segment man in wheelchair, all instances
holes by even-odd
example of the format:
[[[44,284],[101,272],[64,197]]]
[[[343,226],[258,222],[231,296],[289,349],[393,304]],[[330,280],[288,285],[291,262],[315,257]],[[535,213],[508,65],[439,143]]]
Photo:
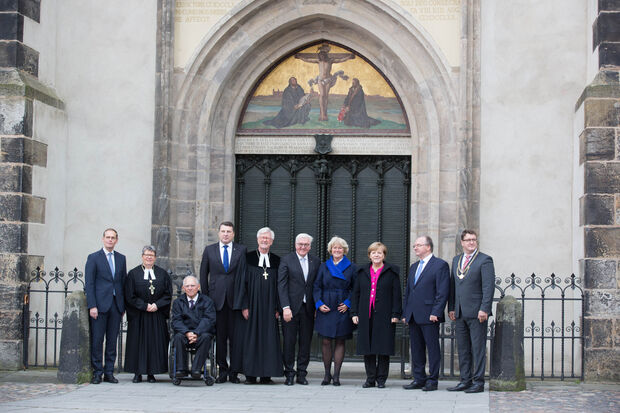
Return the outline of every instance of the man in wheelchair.
[[[174,380],[180,379],[188,376],[187,365],[188,350],[195,352],[191,368],[191,378],[200,379],[203,374],[206,385],[213,385],[214,379],[205,368],[205,363],[210,351],[212,340],[215,332],[216,314],[213,302],[208,296],[199,293],[200,284],[195,276],[189,275],[183,279],[183,293],[173,303],[171,320],[174,337],[173,342],[175,362]]]

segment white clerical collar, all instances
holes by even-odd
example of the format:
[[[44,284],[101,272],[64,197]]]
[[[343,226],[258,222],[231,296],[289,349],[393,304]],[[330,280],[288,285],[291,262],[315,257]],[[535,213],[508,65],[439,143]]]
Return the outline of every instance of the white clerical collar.
[[[269,256],[268,254],[264,254],[259,251],[259,256],[260,254],[259,261],[259,266],[269,268],[270,266]]]
[[[149,269],[143,267],[144,273],[144,280],[150,280],[148,279],[154,280],[156,279],[153,268]]]
[[[190,298],[186,293],[186,297],[188,301],[189,304],[189,301],[193,300],[195,304],[197,302],[199,294],[199,292],[197,292],[195,296],[192,298]]]

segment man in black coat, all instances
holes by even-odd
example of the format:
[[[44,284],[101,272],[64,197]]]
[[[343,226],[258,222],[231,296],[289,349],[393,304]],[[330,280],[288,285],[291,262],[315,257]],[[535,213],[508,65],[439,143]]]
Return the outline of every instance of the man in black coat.
[[[278,293],[283,312],[282,330],[283,334],[283,357],[286,380],[285,385],[293,385],[297,374],[296,382],[307,386],[308,382],[306,378],[310,355],[310,349],[314,324],[315,303],[313,297],[313,285],[321,262],[319,258],[309,253],[313,239],[309,234],[299,233],[295,241],[295,251],[288,254],[281,259],[278,271]],[[295,349],[297,342],[299,347],[297,357],[297,371],[295,371]]]
[[[228,346],[230,345],[231,366],[240,364],[233,358],[238,356],[232,351],[234,338],[234,327],[241,315],[233,312],[235,281],[239,276],[240,271],[243,271],[246,253],[246,247],[234,242],[234,223],[227,221],[220,224],[218,234],[219,242],[209,245],[204,249],[200,269],[200,282],[202,291],[213,300],[216,311],[216,362],[220,371],[215,383],[224,383],[228,379],[234,383],[239,383],[238,371],[231,371],[227,362]]]
[[[103,248],[89,255],[85,267],[85,290],[91,325],[91,362],[93,370],[92,384],[99,384],[103,380],[110,383],[119,383],[113,374],[116,357],[117,340],[120,328],[120,323],[125,310],[124,303],[124,283],[127,276],[125,256],[115,251],[114,247],[118,241],[118,234],[116,230],[109,228],[103,232]],[[104,335],[106,340],[105,353],[105,367],[102,361]]]
[[[414,246],[414,251],[419,260],[410,267],[404,301],[403,321],[409,324],[412,360],[413,382],[402,387],[406,389],[421,389],[425,391],[432,391],[437,390],[441,355],[439,341],[439,324],[445,321],[444,311],[450,290],[450,279],[448,263],[433,255],[433,242],[429,236],[423,236],[416,239]],[[426,356],[428,350],[429,366],[429,376],[425,372]]]
[[[464,252],[454,257],[451,272],[451,284],[448,308],[450,319],[457,322],[455,327],[459,360],[460,376],[460,384],[447,390],[451,391],[464,391],[468,393],[484,392],[484,374],[485,370],[488,317],[492,314],[492,306],[494,291],[495,270],[492,258],[478,251],[478,243],[476,231],[470,230],[464,230],[461,235],[461,244]]]
[[[187,377],[187,353],[184,348],[189,344],[193,344],[196,348],[196,353],[192,363],[191,372],[192,378],[199,379],[209,352],[215,328],[216,316],[213,302],[208,296],[199,293],[200,285],[196,277],[191,275],[184,278],[183,283],[184,294],[180,295],[173,303],[171,323],[174,334],[174,346],[176,350],[176,377]],[[214,379],[205,371],[205,382],[209,385],[213,385]]]

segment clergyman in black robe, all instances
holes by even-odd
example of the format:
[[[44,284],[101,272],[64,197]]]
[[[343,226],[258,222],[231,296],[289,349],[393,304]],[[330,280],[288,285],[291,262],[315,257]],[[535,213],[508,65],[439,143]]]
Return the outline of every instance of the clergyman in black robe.
[[[266,125],[273,126],[277,128],[281,128],[297,124],[305,124],[309,119],[309,114],[311,107],[309,101],[305,96],[303,88],[297,84],[297,80],[294,76],[289,79],[289,84],[284,90],[282,96],[282,103],[280,112],[274,118],[263,122]]]
[[[357,78],[353,78],[352,84],[344,101],[343,106],[344,113],[343,123],[348,126],[352,126],[364,128],[369,128],[380,123],[380,121],[368,116],[365,103],[365,95],[362,87]]]
[[[155,249],[151,246],[145,246],[142,255],[143,264],[132,269],[128,274],[124,288],[128,326],[127,331],[125,361],[125,371],[134,373],[133,382],[137,383],[142,381],[141,374],[147,374],[149,383],[155,381],[154,375],[168,372],[168,350],[169,336],[167,322],[169,316],[172,291],[172,284],[168,273],[160,267],[154,265],[155,259]]]
[[[263,228],[257,233],[258,250],[250,252],[246,256],[246,267],[243,281],[239,283],[239,290],[235,296],[235,309],[240,309],[245,319],[245,335],[243,351],[243,373],[246,377],[246,384],[256,384],[256,378],[260,376],[260,384],[272,383],[271,377],[280,377],[284,375],[279,330],[278,326],[279,308],[277,286],[277,274],[280,257],[268,251],[273,241],[273,232],[268,228]]]

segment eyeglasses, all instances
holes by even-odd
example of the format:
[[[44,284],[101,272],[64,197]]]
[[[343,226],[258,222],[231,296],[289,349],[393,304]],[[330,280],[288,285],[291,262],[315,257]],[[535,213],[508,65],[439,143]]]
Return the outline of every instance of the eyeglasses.
[[[474,239],[464,239],[461,241],[466,242],[477,242],[477,239],[473,238]]]
[[[301,247],[310,247],[311,244],[309,243],[297,243],[296,245],[300,246]]]
[[[143,254],[144,257],[151,258],[155,258],[155,255],[153,254]]]
[[[420,247],[425,246],[430,244],[414,244],[414,247]]]

